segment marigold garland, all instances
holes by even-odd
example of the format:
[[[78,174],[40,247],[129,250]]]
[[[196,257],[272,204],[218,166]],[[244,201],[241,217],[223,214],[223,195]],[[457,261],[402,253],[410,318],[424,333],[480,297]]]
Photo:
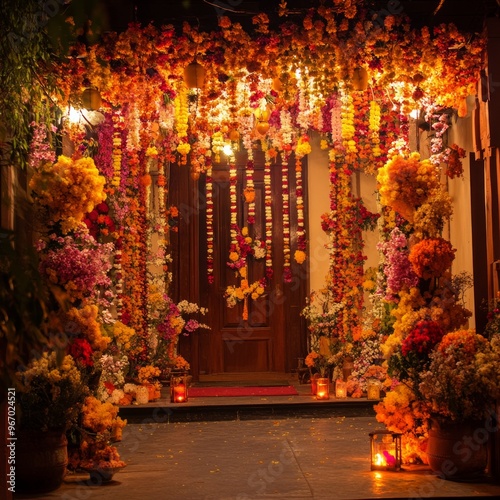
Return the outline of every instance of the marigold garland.
[[[271,165],[268,153],[266,151],[266,157],[264,169],[264,193],[265,201],[264,199],[265,211],[265,234],[266,256],[265,264],[266,268],[266,278],[270,281],[273,276],[272,243],[273,231],[272,202],[271,173]]]

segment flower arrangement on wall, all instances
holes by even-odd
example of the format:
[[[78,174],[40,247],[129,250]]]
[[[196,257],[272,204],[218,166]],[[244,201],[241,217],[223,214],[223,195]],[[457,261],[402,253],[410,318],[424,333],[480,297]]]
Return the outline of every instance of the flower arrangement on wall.
[[[181,313],[168,295],[170,281],[168,243],[176,209],[168,204],[169,165],[189,166],[194,180],[207,174],[207,282],[213,282],[213,247],[212,160],[218,162],[224,144],[243,146],[249,157],[245,177],[248,217],[239,234],[234,165],[230,166],[231,245],[228,263],[238,272],[239,286],[227,285],[228,306],[262,295],[273,271],[271,195],[280,193],[284,209],[284,283],[292,282],[293,258],[298,265],[307,261],[302,169],[303,158],[311,152],[310,131],[321,134],[323,147],[329,151],[330,185],[330,210],[321,220],[329,236],[330,270],[328,276],[334,303],[342,305],[330,336],[363,340],[362,326],[364,263],[362,230],[374,227],[378,215],[367,212],[351,190],[352,175],[358,171],[379,176],[382,226],[387,309],[395,311],[391,320],[380,318],[392,333],[385,347],[386,355],[394,351],[418,320],[438,321],[448,332],[468,315],[456,301],[458,290],[443,285],[454,251],[441,237],[444,220],[451,215],[451,201],[437,184],[437,165],[447,160],[449,177],[460,175],[461,147],[445,144],[451,109],[464,116],[464,99],[475,90],[485,41],[480,36],[463,34],[452,25],[414,28],[404,14],[387,16],[383,24],[375,23],[361,2],[336,3],[309,9],[299,21],[287,17],[286,2],[280,5],[280,24],[274,27],[265,13],[254,17],[254,31],[248,32],[225,16],[220,18],[218,32],[204,33],[186,23],[179,34],[171,25],[160,28],[132,24],[122,33],[107,33],[96,45],[75,44],[69,57],[57,67],[60,87],[59,105],[79,105],[85,88],[100,91],[103,119],[93,128],[94,139],[85,138],[83,130],[65,120],[62,127],[76,142],[74,158],[52,159],[44,148],[50,133],[35,124],[33,159],[50,160],[37,167],[32,185],[40,204],[50,215],[55,237],[48,236],[38,248],[47,253],[44,268],[49,279],[68,287],[76,299],[98,306],[101,324],[120,323],[134,332],[133,350],[111,335],[108,344],[116,364],[126,355],[131,369],[149,365],[162,349],[171,364],[183,364],[176,351]],[[254,214],[252,150],[258,146],[265,152],[265,239],[248,248]],[[430,160],[408,154],[408,113],[422,108],[433,134]],[[91,263],[99,286],[87,295],[72,282],[90,280],[92,275],[61,274],[69,252],[80,259],[90,247],[95,250]],[[249,284],[246,257],[265,258],[265,277]],[[185,84],[185,70],[195,60],[204,69],[205,82],[194,88]],[[283,169],[279,185],[271,185],[270,169],[279,158]],[[111,312],[102,301],[113,299],[105,289],[111,275],[115,295]],[[59,197],[57,174],[67,179],[67,198]],[[288,190],[292,174],[295,181],[295,203],[291,203]],[[437,250],[444,257],[439,268],[430,265]],[[298,234],[291,234],[290,219],[296,215]],[[103,254],[113,246],[109,269]],[[83,219],[90,234],[79,228]],[[295,168],[287,168],[293,153]],[[88,177],[88,184],[81,182],[80,174]]]
[[[383,233],[386,239],[379,244],[384,280],[379,283],[379,296],[388,307],[379,309],[381,324],[388,315],[393,319],[386,323],[386,337],[380,348],[387,362],[390,383],[386,396],[376,407],[377,419],[386,424],[388,428],[404,434],[406,443],[404,457],[406,461],[426,461],[425,448],[429,418],[433,411],[446,415],[451,401],[441,401],[442,407],[435,403],[441,397],[433,392],[440,385],[436,383],[435,372],[441,368],[446,372],[443,377],[451,375],[449,369],[440,357],[447,342],[463,328],[471,314],[463,305],[463,292],[472,285],[471,278],[464,273],[453,276],[450,270],[456,253],[450,242],[441,236],[445,222],[452,214],[451,202],[440,180],[438,166],[431,160],[421,159],[418,153],[405,154],[395,153],[378,173],[379,190],[384,216],[394,211],[398,216],[387,218],[388,230]],[[457,347],[455,354],[460,358],[462,350]],[[467,404],[469,396],[465,396],[463,404]]]

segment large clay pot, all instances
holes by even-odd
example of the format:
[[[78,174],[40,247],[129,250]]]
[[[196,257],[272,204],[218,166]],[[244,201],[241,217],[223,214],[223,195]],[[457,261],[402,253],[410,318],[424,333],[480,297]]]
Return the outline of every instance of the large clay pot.
[[[45,493],[55,490],[60,487],[65,476],[68,462],[67,440],[64,431],[20,431],[16,443],[16,492],[27,493]]]
[[[485,422],[467,422],[463,423],[444,420],[435,418],[430,420],[429,437],[426,451],[431,469],[442,478],[453,480],[471,480],[483,475],[487,466],[488,456],[487,442],[489,435]]]

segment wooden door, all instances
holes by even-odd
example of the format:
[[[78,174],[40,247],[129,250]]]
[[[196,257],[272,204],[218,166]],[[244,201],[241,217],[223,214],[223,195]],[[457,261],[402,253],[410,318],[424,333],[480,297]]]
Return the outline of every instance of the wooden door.
[[[294,276],[291,283],[283,284],[283,217],[281,183],[281,165],[273,165],[271,172],[273,227],[273,276],[267,285],[265,295],[258,299],[248,301],[248,320],[243,320],[244,303],[240,302],[233,308],[228,307],[224,296],[227,286],[240,283],[234,271],[227,265],[231,240],[230,227],[230,189],[228,164],[223,163],[214,166],[212,173],[213,183],[214,271],[214,283],[208,284],[201,264],[200,285],[202,301],[208,305],[209,313],[207,317],[211,328],[210,332],[199,337],[199,373],[286,372],[297,365],[297,358],[305,355],[306,341],[305,326],[301,320],[300,311],[304,304],[307,287],[307,275],[304,264],[292,266]],[[251,235],[260,239],[265,239],[264,158],[257,154],[254,161],[255,213],[255,222],[250,228]],[[246,161],[245,155],[239,155],[236,161],[237,173],[238,226],[246,226],[248,205],[244,201],[243,195]],[[248,257],[248,280],[251,284],[265,275],[265,259],[258,260]],[[294,164],[290,162],[290,205],[294,208]],[[203,206],[200,215],[200,241],[206,241]],[[290,209],[291,235],[295,234],[296,222],[295,210]],[[206,249],[200,244],[200,258],[206,261]],[[205,182],[200,182],[200,189],[205,190]]]

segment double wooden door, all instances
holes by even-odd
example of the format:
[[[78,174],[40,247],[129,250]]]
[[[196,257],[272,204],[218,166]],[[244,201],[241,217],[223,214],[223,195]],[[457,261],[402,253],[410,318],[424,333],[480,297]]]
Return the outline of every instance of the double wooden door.
[[[248,298],[248,319],[243,319],[244,301],[239,302],[233,307],[228,307],[225,296],[226,288],[230,285],[239,286],[240,280],[232,269],[227,265],[231,241],[230,180],[229,166],[225,163],[215,164],[212,171],[213,187],[213,228],[214,234],[213,283],[208,283],[206,268],[207,250],[206,205],[205,191],[206,180],[203,175],[197,183],[198,209],[190,217],[191,222],[183,231],[191,233],[192,244],[179,252],[178,261],[189,260],[186,251],[195,252],[196,256],[191,255],[190,260],[196,260],[198,268],[185,285],[190,287],[190,297],[208,308],[208,314],[202,318],[210,327],[210,331],[201,332],[183,340],[180,351],[191,362],[191,371],[195,377],[205,374],[255,372],[288,372],[297,366],[297,359],[306,355],[306,327],[300,312],[305,305],[308,284],[307,263],[298,266],[293,260],[293,253],[296,246],[295,236],[297,224],[295,186],[295,163],[291,159],[288,166],[289,176],[290,218],[292,266],[292,281],[286,284],[283,279],[283,267],[284,259],[282,166],[274,163],[271,168],[272,204],[272,248],[273,276],[268,282],[263,296],[255,300]],[[249,226],[250,236],[259,239],[265,239],[264,157],[262,153],[256,152],[254,160],[255,222],[247,226],[248,206],[244,199],[245,177],[247,161],[246,155],[242,154],[236,157],[238,220],[239,227]],[[265,276],[265,259],[255,259],[251,255],[248,259],[248,282],[252,283]],[[197,220],[197,235],[193,234],[193,220]],[[189,269],[185,266],[185,271],[180,273],[187,279]],[[192,287],[199,287],[198,291],[193,293]],[[307,170],[304,164],[304,182]],[[180,298],[186,298],[181,289]],[[180,232],[185,222],[181,221]]]

